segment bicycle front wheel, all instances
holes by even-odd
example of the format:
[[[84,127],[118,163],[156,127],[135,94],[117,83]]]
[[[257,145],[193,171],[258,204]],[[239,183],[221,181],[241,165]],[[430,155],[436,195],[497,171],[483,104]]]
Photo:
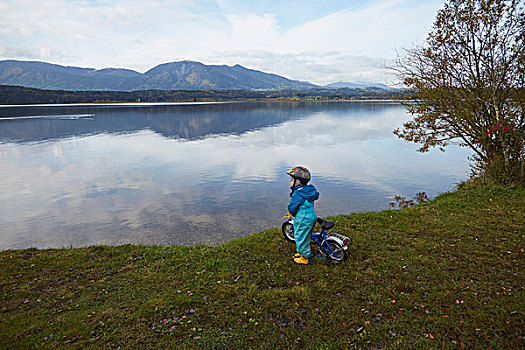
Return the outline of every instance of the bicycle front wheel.
[[[346,260],[347,256],[343,248],[339,243],[332,239],[327,238],[323,243],[320,250],[319,251],[324,255],[331,259],[334,262],[342,262]]]

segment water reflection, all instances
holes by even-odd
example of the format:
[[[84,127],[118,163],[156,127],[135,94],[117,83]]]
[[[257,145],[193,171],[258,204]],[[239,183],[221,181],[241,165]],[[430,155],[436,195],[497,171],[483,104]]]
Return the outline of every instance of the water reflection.
[[[467,170],[466,155],[462,149],[452,149],[444,153],[418,154],[413,146],[395,139],[391,131],[409,117],[401,105],[387,103],[231,103],[208,105],[133,107],[64,107],[0,108],[0,115],[12,119],[0,121],[0,158],[2,162],[0,198],[0,248],[46,247],[133,243],[166,244],[219,243],[279,224],[288,199],[285,168],[299,164],[307,165],[314,174],[313,182],[322,194],[316,210],[322,216],[356,211],[385,209],[394,194],[411,195],[424,190],[433,195],[452,188],[455,182],[464,178]],[[48,116],[82,116],[75,119]],[[34,119],[15,119],[28,116]]]
[[[47,106],[33,107],[0,107],[0,140],[10,142],[24,142],[66,138],[68,137],[104,133],[129,133],[148,129],[169,138],[182,138],[188,140],[194,140],[212,135],[229,134],[239,135],[248,131],[282,123],[286,121],[304,117],[307,114],[327,112],[336,115],[353,111],[359,114],[383,110],[388,106],[368,103],[356,103],[349,105],[341,103],[321,103],[313,104],[299,103],[234,103],[171,105],[156,105],[144,107],[123,105],[125,106],[114,105],[62,107]]]

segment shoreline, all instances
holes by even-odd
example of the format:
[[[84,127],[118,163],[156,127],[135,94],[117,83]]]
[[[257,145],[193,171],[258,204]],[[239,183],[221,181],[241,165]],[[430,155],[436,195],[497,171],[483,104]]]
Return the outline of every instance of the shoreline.
[[[242,100],[220,101],[192,101],[170,102],[96,102],[74,103],[59,103],[37,104],[6,104],[0,105],[0,108],[42,107],[144,107],[164,105],[167,106],[173,105],[177,106],[184,105],[198,105],[217,104],[240,103],[312,103],[356,103],[360,102],[373,103],[398,103],[400,104],[410,102],[410,100],[380,99],[353,99],[351,100]]]

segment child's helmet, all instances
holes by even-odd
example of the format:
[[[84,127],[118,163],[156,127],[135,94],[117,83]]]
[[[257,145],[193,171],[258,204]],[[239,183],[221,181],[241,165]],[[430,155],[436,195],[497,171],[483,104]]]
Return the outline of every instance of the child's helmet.
[[[298,166],[291,169],[286,172],[290,176],[295,179],[304,180],[306,183],[310,181],[311,177],[311,175],[308,169],[304,167],[300,166]]]

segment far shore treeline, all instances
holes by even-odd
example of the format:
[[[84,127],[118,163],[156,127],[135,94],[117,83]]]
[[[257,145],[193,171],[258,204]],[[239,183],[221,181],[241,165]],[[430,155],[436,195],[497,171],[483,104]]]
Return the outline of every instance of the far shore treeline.
[[[151,90],[129,91],[77,91],[55,90],[45,90],[20,86],[0,85],[0,104],[4,105],[17,104],[58,104],[77,103],[140,102],[176,102],[237,101],[241,100],[254,101],[264,100],[289,101],[308,101],[370,99],[406,99],[410,97],[409,93],[404,91],[387,91],[373,88],[361,89],[352,89],[348,88],[332,89],[284,90],[266,90],[262,91],[254,90]]]

